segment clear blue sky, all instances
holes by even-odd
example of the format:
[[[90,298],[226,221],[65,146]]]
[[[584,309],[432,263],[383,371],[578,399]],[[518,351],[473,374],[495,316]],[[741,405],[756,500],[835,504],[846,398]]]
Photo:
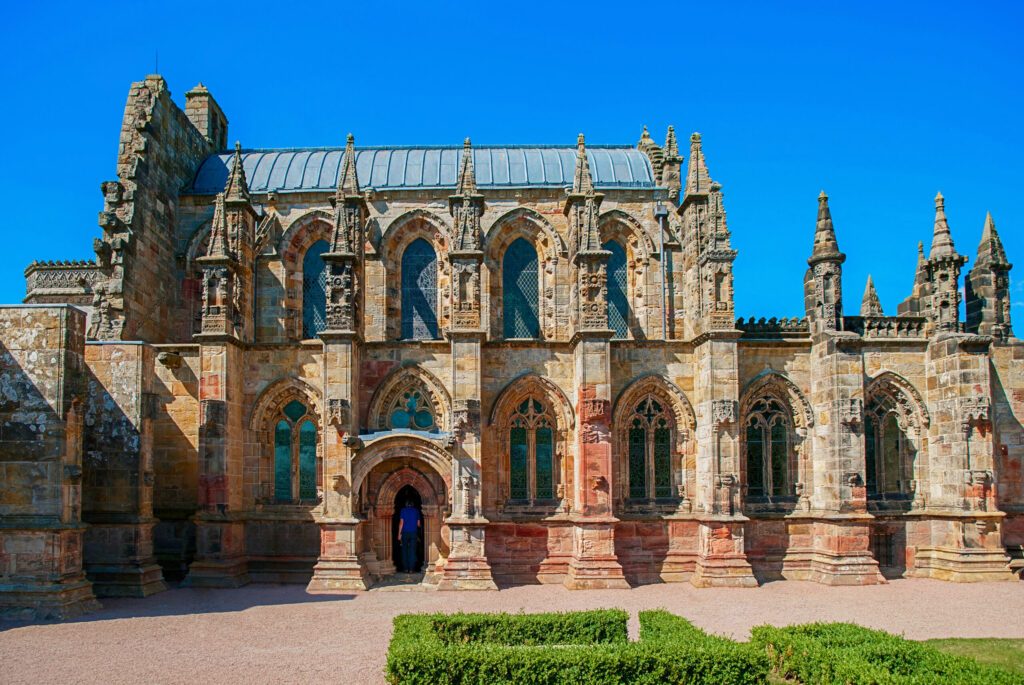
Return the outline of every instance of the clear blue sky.
[[[581,130],[592,143],[635,143],[645,123],[659,141],[671,122],[682,135],[702,131],[712,176],[722,183],[734,245],[740,252],[736,267],[737,316],[802,316],[802,277],[810,251],[819,189],[828,191],[841,247],[848,255],[844,273],[846,311],[856,314],[869,271],[889,314],[911,289],[918,240],[930,241],[935,192],[942,190],[957,249],[974,259],[986,210],[992,212],[1016,271],[1012,274],[1018,334],[1024,332],[1024,39],[1024,3],[776,3],[589,3],[579,9],[556,2],[484,3],[473,9],[458,3],[326,3],[320,6],[256,1],[229,7],[226,3],[151,3],[128,9],[93,4],[11,3],[0,28],[0,69],[4,90],[0,127],[7,133],[0,178],[6,194],[3,217],[6,244],[0,255],[0,302],[18,302],[24,295],[23,269],[31,259],[90,258],[102,202],[99,183],[114,176],[119,128],[129,84],[154,71],[154,54],[177,102],[199,80],[209,87],[230,119],[230,137],[251,148],[342,144],[348,131],[362,144],[457,144],[468,134],[478,143],[570,143]]]

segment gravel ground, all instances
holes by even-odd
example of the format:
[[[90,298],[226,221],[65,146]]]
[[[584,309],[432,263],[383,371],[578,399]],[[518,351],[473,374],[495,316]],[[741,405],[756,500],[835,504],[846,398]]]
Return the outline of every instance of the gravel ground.
[[[833,588],[805,582],[773,582],[757,589],[696,589],[687,584],[648,585],[630,590],[569,591],[559,586],[526,586],[491,592],[416,592],[398,588],[336,596],[308,596],[301,586],[252,585],[236,590],[175,589],[146,599],[104,599],[104,609],[76,622],[0,627],[0,683],[260,683],[303,683],[317,680],[344,685],[383,683],[383,667],[393,616],[406,612],[500,611],[531,612],[609,607],[623,608],[631,613],[631,634],[636,635],[636,611],[663,607],[710,631],[745,640],[751,627],[763,623],[781,625],[813,621],[850,621],[920,639],[944,637],[1024,637],[1024,583],[956,584],[916,579],[869,587]]]

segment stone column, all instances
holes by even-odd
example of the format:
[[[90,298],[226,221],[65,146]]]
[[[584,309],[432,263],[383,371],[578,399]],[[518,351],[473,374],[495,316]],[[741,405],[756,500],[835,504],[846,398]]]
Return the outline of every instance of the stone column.
[[[83,535],[85,528],[81,518],[82,439],[84,406],[80,399],[84,384],[85,314],[69,306],[29,306],[0,307],[0,381],[5,389],[0,406],[0,463],[4,464],[0,472],[0,620],[55,620],[72,618],[100,607],[82,569]]]
[[[756,587],[757,583],[745,554],[744,527],[748,519],[741,513],[738,397],[739,393],[738,382],[737,332],[722,331],[704,334],[695,350],[695,398],[697,406],[697,488],[695,509],[698,513],[699,529],[698,555],[691,583],[697,587]]]
[[[485,550],[486,519],[481,515],[481,419],[480,415],[481,331],[453,331],[449,333],[451,341],[451,358],[454,380],[452,397],[453,405],[453,421],[451,441],[453,458],[452,489],[452,515],[445,521],[450,531],[450,550],[439,584],[440,589],[472,589],[483,590],[496,589]]]
[[[863,431],[863,389],[864,367],[857,334],[838,331],[823,331],[814,335],[811,356],[811,401],[814,423],[804,449],[811,451],[802,459],[810,463],[810,482],[802,483],[802,496],[810,498],[811,510],[805,514],[811,519],[813,547],[807,579],[830,585],[865,585],[885,582],[871,553],[870,538],[872,516],[867,513],[865,458]]]
[[[930,341],[926,355],[927,401],[931,417],[927,461],[919,488],[925,488],[925,506],[908,514],[908,546],[913,548],[914,563],[910,575],[962,582],[1017,579],[1009,570],[1009,560],[1002,542],[1001,529],[1005,514],[997,509],[993,446],[989,337],[954,333],[940,333]]]
[[[242,488],[244,418],[242,405],[244,352],[234,339],[226,336],[205,333],[195,336],[200,343],[200,384],[199,393],[200,415],[199,442],[199,510],[194,519],[196,526],[196,556],[183,583],[190,587],[239,587],[249,582],[246,564]]]
[[[320,334],[324,344],[324,397],[326,417],[323,440],[324,502],[313,514],[321,530],[321,546],[320,555],[307,591],[316,594],[328,594],[368,589],[372,581],[369,571],[360,556],[366,524],[353,510],[352,462],[360,446],[358,435],[359,411],[357,402],[360,352],[358,337],[353,332],[326,331]],[[389,529],[385,539],[390,537]]]

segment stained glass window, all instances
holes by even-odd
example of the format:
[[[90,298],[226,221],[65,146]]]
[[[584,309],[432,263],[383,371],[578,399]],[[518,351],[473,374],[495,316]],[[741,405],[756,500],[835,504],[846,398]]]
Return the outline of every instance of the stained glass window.
[[[326,328],[326,293],[327,275],[326,264],[320,256],[329,250],[329,244],[321,239],[308,248],[303,260],[303,337],[307,339],[315,337]]]
[[[425,431],[430,431],[436,428],[434,419],[429,402],[425,401],[419,390],[408,390],[403,393],[399,402],[392,411],[390,417],[390,421],[392,429],[409,429]]]
[[[510,430],[510,498],[514,500],[524,500],[529,498],[528,475],[528,445],[526,428],[516,427]]]
[[[636,499],[646,498],[646,432],[638,418],[629,432],[629,485],[630,497]]]
[[[293,422],[297,421],[306,414],[306,407],[300,402],[296,400],[291,400],[283,409],[283,413]]]
[[[522,237],[512,243],[505,252],[502,268],[503,306],[503,329],[505,338],[540,338],[539,316],[539,282],[537,253],[533,246]]]
[[[299,499],[304,500],[311,500],[316,498],[316,461],[317,433],[315,424],[307,419],[299,428]]]
[[[435,250],[430,243],[421,238],[414,241],[404,250],[401,263],[401,305],[402,339],[434,339],[439,338],[437,316],[437,262]]]
[[[535,451],[536,499],[552,499],[554,495],[553,470],[553,437],[551,427],[538,427],[535,433]]]
[[[754,496],[771,495],[777,497],[784,497],[792,494],[790,483],[790,461],[789,418],[780,402],[773,398],[767,397],[755,402],[748,418],[745,445],[748,494]]]
[[[279,502],[287,502],[292,500],[292,486],[291,475],[292,471],[291,438],[291,426],[287,421],[281,420],[277,425],[275,430],[274,453],[274,499]]]
[[[629,307],[627,295],[627,264],[625,250],[619,242],[613,240],[605,243],[602,248],[611,253],[608,259],[607,268],[608,327],[615,332],[613,338],[618,339],[628,338]]]
[[[654,461],[655,497],[663,498],[672,497],[671,459],[670,444],[670,430],[663,426],[654,429]]]

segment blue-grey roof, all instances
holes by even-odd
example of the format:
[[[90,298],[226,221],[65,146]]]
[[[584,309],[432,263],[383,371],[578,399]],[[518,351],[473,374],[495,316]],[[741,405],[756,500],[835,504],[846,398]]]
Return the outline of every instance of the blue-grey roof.
[[[381,190],[455,187],[462,146],[447,147],[400,147],[356,148],[356,168],[360,187]],[[577,149],[570,146],[482,146],[473,148],[474,166],[478,186],[482,188],[563,187],[572,185]],[[344,154],[344,148],[304,148],[296,149],[242,151],[242,160],[251,192],[331,191],[335,189]],[[598,187],[652,188],[656,185],[648,157],[637,149],[623,146],[588,146],[587,152],[594,185]],[[214,194],[223,190],[234,153],[222,153],[210,156],[200,165],[190,190],[197,194]]]

